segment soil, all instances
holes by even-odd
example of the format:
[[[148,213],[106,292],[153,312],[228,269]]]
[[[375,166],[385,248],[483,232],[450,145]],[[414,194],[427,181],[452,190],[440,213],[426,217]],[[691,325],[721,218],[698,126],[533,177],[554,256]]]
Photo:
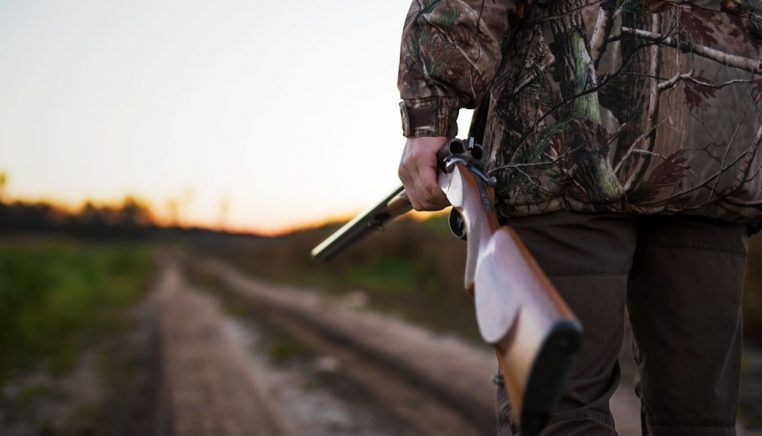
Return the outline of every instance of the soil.
[[[169,251],[160,256],[161,273],[145,300],[127,314],[130,328],[90,342],[73,371],[55,376],[43,368],[32,369],[0,390],[0,422],[2,435],[300,435],[470,435],[494,433],[492,377],[496,366],[489,347],[448,335],[438,334],[393,316],[369,310],[360,291],[341,298],[265,282],[244,275],[227,264],[211,259],[186,258]],[[625,343],[622,356],[623,380],[611,404],[620,434],[624,436],[640,435],[639,404],[630,384],[635,371]],[[742,411],[745,424],[761,426],[762,391],[753,387],[762,385],[762,354],[750,351],[745,354]],[[739,435],[760,435],[739,425]]]

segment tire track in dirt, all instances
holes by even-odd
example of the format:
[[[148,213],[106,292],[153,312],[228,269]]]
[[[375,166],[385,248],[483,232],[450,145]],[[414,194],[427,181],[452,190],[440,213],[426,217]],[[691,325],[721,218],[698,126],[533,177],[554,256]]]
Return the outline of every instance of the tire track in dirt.
[[[212,259],[202,259],[193,263],[193,268],[221,280],[229,291],[271,313],[279,314],[281,328],[294,330],[295,334],[327,353],[356,363],[352,365],[344,365],[348,375],[364,385],[398,414],[409,421],[417,430],[416,434],[458,435],[495,433],[494,397],[495,387],[491,381],[496,369],[494,356],[487,347],[482,350],[455,337],[439,335],[383,314],[353,310],[315,294],[279,285],[266,284],[242,274],[228,265]]]
[[[192,259],[190,265],[194,270],[212,277],[223,284],[226,291],[256,307],[255,312],[267,311],[268,322],[323,354],[340,360],[341,374],[360,384],[393,414],[410,424],[412,434],[442,435],[494,434],[494,386],[490,381],[495,369],[494,357],[487,346],[481,348],[453,337],[436,334],[388,315],[351,308],[312,292],[287,286],[266,283],[246,275],[226,263],[213,259]],[[632,436],[640,435],[639,402],[630,385],[624,381],[611,400],[619,435]],[[739,434],[753,435],[758,432],[743,431],[739,423]],[[258,394],[262,403],[268,404],[260,389]],[[271,408],[268,416],[278,416]],[[270,432],[248,434],[288,434]],[[254,378],[268,376],[261,373]]]
[[[259,382],[265,375],[256,373],[256,368],[249,364],[247,352],[226,333],[223,322],[224,317],[211,298],[189,287],[184,281],[176,261],[165,258],[156,298],[159,309],[159,334],[162,381],[161,394],[163,407],[160,433],[176,435],[226,435],[230,436],[247,435],[287,436],[294,433],[276,412]]]
[[[280,315],[287,323],[295,324],[342,349],[352,349],[363,355],[365,360],[382,366],[400,378],[428,393],[430,400],[441,402],[468,421],[479,434],[494,434],[494,386],[489,382],[495,371],[495,359],[489,347],[478,347],[453,337],[438,335],[385,314],[354,310],[326,300],[317,294],[293,287],[269,283],[247,276],[224,262],[207,258],[195,261],[194,267],[217,278],[227,284],[229,290],[240,297]],[[630,384],[622,383],[612,399],[611,407],[616,419],[618,432],[623,436],[640,436],[639,402]]]

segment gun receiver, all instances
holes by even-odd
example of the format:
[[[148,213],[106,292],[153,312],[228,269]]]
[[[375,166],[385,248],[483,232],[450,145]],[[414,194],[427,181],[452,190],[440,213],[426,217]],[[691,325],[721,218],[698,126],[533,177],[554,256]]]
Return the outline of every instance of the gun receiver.
[[[439,154],[440,169],[437,182],[453,206],[449,222],[451,229],[456,236],[466,239],[468,243],[464,285],[467,291],[474,296],[478,327],[483,339],[494,346],[509,398],[523,434],[529,436],[538,434],[544,427],[554,406],[561,394],[580,346],[581,326],[515,232],[507,226],[500,226],[495,209],[494,181],[481,170],[484,151],[471,138],[467,141],[453,139]],[[369,233],[412,209],[401,186],[376,205],[361,214],[315,248],[311,253],[318,260],[328,260]]]

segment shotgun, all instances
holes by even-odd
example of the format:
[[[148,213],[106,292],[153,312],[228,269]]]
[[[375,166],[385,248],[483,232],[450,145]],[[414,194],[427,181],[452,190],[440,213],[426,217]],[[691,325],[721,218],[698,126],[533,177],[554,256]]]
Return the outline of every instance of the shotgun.
[[[494,347],[509,398],[523,435],[530,436],[538,434],[544,427],[564,387],[581,344],[581,326],[518,236],[509,226],[500,226],[495,209],[494,179],[483,171],[484,149],[471,138],[467,140],[453,139],[438,154],[438,183],[452,205],[448,222],[455,236],[468,241],[464,287],[474,297],[477,321],[481,337]],[[359,215],[313,249],[312,255],[316,260],[328,261],[370,233],[413,209],[401,185],[380,202]]]

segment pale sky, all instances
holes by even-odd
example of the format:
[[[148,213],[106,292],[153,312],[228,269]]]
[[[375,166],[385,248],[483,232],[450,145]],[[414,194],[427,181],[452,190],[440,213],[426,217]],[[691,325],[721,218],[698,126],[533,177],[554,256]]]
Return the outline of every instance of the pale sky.
[[[169,199],[182,199],[184,221],[215,226],[220,222],[220,203],[229,203],[226,224],[232,228],[272,231],[360,211],[398,185],[396,170],[404,139],[401,135],[396,84],[400,33],[410,0],[360,1],[354,0],[222,1],[0,0],[0,171],[8,172],[7,194],[13,197],[48,198],[76,205],[85,198],[108,200],[130,194],[145,198],[163,215]],[[461,127],[469,114],[461,114]]]

